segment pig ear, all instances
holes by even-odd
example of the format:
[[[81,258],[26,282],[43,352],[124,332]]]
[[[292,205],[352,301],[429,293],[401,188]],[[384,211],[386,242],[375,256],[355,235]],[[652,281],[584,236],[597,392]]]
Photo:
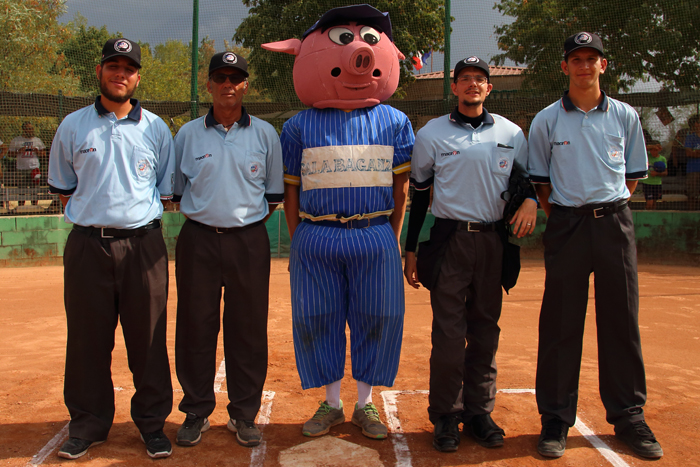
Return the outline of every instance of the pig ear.
[[[404,60],[405,59],[405,55],[397,48],[395,44],[393,44],[398,56],[399,61],[400,60]]]
[[[264,49],[276,52],[281,52],[290,54],[294,55],[298,55],[300,51],[301,43],[300,39],[289,39],[287,40],[263,44],[260,46]]]

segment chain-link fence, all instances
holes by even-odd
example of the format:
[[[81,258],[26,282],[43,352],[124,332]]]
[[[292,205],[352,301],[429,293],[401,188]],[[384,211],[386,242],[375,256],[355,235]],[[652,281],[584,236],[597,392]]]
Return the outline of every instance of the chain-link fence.
[[[218,51],[234,49],[249,59],[252,85],[245,104],[249,112],[281,128],[283,122],[304,107],[294,93],[291,72],[294,56],[262,50],[260,44],[300,36],[327,9],[359,2],[335,0],[167,0],[104,2],[81,0],[0,0],[0,45],[6,52],[0,67],[0,136],[2,157],[2,191],[0,195],[0,216],[61,212],[60,200],[47,194],[47,171],[51,142],[62,117],[93,102],[100,89],[95,70],[105,40],[121,35],[142,44],[141,83],[136,94],[143,106],[161,116],[175,134],[181,125],[208,110],[210,97],[205,87],[209,58]],[[408,114],[416,130],[432,119],[449,111],[456,104],[444,78],[459,60],[475,54],[493,65],[491,73],[494,89],[484,105],[490,112],[501,114],[527,130],[536,113],[559,98],[567,83],[560,69],[563,39],[571,33],[586,30],[603,36],[609,65],[601,84],[608,94],[636,107],[650,140],[657,140],[668,165],[658,209],[699,210],[700,157],[695,158],[694,145],[700,146],[700,125],[689,129],[688,120],[700,111],[700,49],[695,25],[700,23],[700,4],[695,0],[662,0],[655,2],[625,2],[598,0],[586,2],[539,0],[384,0],[367,2],[391,15],[395,43],[405,55],[399,89],[389,103]],[[632,208],[643,209],[647,206],[640,192],[632,196]]]

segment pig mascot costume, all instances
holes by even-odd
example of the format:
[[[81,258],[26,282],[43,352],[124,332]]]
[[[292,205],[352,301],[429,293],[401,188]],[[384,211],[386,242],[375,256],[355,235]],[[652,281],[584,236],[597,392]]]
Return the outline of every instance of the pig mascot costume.
[[[285,213],[292,241],[290,255],[293,331],[296,362],[303,389],[325,386],[326,399],[302,430],[305,436],[319,436],[346,420],[340,395],[346,355],[346,321],[350,330],[352,375],[357,382],[358,396],[351,422],[360,427],[364,435],[376,439],[386,438],[387,431],[372,400],[372,385],[393,386],[397,372],[403,332],[404,296],[399,239],[404,216],[411,154],[415,138],[410,121],[404,113],[380,103],[395,93],[399,78],[399,60],[405,58],[393,43],[390,16],[366,4],[330,9],[301,38],[261,45],[268,50],[296,55],[293,72],[295,91],[302,102],[312,108],[300,112],[285,123],[281,136],[285,169]]]

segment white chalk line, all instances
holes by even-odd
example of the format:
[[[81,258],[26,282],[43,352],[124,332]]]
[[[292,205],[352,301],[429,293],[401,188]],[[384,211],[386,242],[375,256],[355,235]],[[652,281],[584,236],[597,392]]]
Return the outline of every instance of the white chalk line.
[[[68,438],[69,430],[69,422],[27,463],[27,467],[42,464],[50,454]],[[263,391],[262,404],[256,422],[260,429],[261,433],[269,422],[275,392],[271,391]],[[263,466],[266,453],[266,442],[262,441],[260,445],[252,449],[250,466]],[[226,376],[225,367],[225,360],[223,358],[215,377],[214,388],[214,393],[228,393],[220,390]],[[119,392],[125,389],[121,387],[114,387],[115,391]],[[182,390],[174,389],[174,392],[182,392]]]
[[[223,358],[219,366],[214,382],[214,392],[217,393],[221,392],[221,387],[225,379],[226,375],[225,358]]]
[[[587,427],[579,417],[578,417],[574,426],[584,438],[589,441],[598,452],[615,467],[629,467],[629,464],[627,463],[616,453]]]
[[[263,391],[262,402],[260,410],[257,417],[256,422],[262,435],[264,429],[269,423],[272,407],[273,400],[275,396],[275,392],[271,391]],[[250,459],[250,465],[255,467],[259,466],[263,466],[266,455],[266,442],[264,437],[260,444],[252,449]]]
[[[69,424],[67,423],[40,451],[36,454],[33,457],[27,464],[27,466],[41,465],[48,456],[52,453],[54,449],[62,443],[64,439],[68,438],[68,432]]]
[[[393,435],[390,438],[393,444],[397,467],[412,467],[412,461],[411,454],[397,414],[397,401],[399,395],[428,394],[428,390],[410,390],[398,391],[393,390],[389,391],[383,391],[380,393],[383,399],[386,418],[388,427]]]
[[[392,390],[380,392],[384,402],[384,408],[388,427],[392,434],[391,439],[394,447],[394,451],[396,459],[396,467],[412,467],[412,460],[410,450],[398,417],[397,403],[399,395],[429,394],[428,390],[407,390],[399,391]],[[581,419],[578,417],[574,426],[579,432],[609,463],[615,467],[631,467],[605,443],[589,429]],[[502,389],[497,392],[507,394],[535,394],[535,389]]]

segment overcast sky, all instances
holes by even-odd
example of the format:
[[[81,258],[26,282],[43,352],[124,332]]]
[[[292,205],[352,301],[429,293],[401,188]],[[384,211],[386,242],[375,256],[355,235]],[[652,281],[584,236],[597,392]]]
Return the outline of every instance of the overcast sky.
[[[99,27],[105,24],[110,32],[122,32],[126,38],[147,42],[152,46],[173,39],[189,42],[192,37],[193,0],[122,0],[116,1],[94,0],[66,0],[67,12],[60,20],[66,22],[72,20],[77,12],[86,17],[89,25]],[[451,62],[452,68],[457,61],[475,54],[488,62],[493,55],[499,53],[493,28],[495,24],[502,24],[513,19],[503,17],[493,8],[494,0],[460,0],[452,2],[453,28]],[[208,35],[214,39],[217,50],[223,50],[225,39],[230,41],[236,29],[247,13],[247,9],[240,0],[199,0],[200,21],[199,40]],[[443,65],[441,56],[436,55],[433,61],[433,71],[440,71]],[[430,72],[430,61],[422,71]]]

